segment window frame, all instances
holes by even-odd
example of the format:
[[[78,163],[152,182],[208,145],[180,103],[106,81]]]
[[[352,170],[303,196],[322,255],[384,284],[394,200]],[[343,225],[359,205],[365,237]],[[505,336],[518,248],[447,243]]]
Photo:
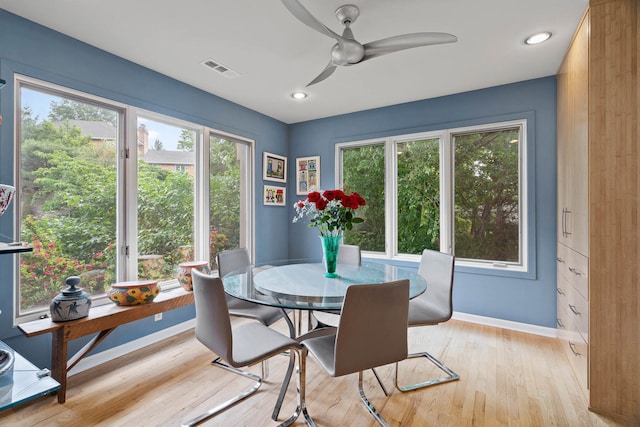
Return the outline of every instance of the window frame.
[[[38,79],[14,73],[14,182],[20,182],[22,97],[21,92],[23,87],[68,99],[91,104],[118,111],[118,128],[116,202],[116,231],[115,236],[117,248],[116,270],[118,281],[133,280],[137,275],[137,159],[137,123],[139,117],[190,130],[196,132],[195,148],[193,241],[195,259],[209,259],[209,241],[208,237],[209,221],[209,152],[210,136],[223,137],[233,142],[247,144],[247,175],[240,178],[246,182],[240,203],[244,204],[245,214],[240,225],[242,234],[253,260],[254,253],[255,183],[254,159],[255,145],[254,140],[199,124],[173,116],[144,109]],[[13,325],[33,320],[48,314],[49,307],[21,312],[20,301],[20,255],[15,257],[13,272],[14,282]],[[94,306],[110,303],[105,293],[92,298]],[[162,292],[179,287],[177,278],[163,283]],[[15,234],[19,235],[22,225],[20,215],[17,210],[13,226]],[[15,207],[20,205],[20,194],[16,194]]]
[[[246,167],[247,171],[246,175],[241,175],[241,193],[240,197],[241,209],[240,243],[244,242],[250,256],[251,260],[255,259],[255,211],[256,207],[255,198],[255,141],[251,139],[242,137],[228,132],[206,127],[204,141],[201,145],[202,149],[201,155],[205,167],[199,168],[203,176],[200,182],[202,183],[200,190],[203,196],[198,199],[202,202],[207,201],[206,204],[195,207],[203,213],[201,218],[202,230],[207,230],[207,234],[201,234],[201,236],[208,236],[210,213],[208,207],[210,203],[209,199],[204,197],[210,195],[210,183],[209,179],[210,163],[210,141],[212,137],[221,138],[226,139],[231,142],[244,144],[247,146],[246,163]],[[208,259],[209,254],[208,245],[208,240],[203,237],[196,236],[196,242],[200,239],[204,239],[202,243],[208,247],[203,259]],[[242,183],[243,179],[247,182],[243,187]],[[245,207],[242,213],[243,201]],[[246,190],[242,195],[242,189]]]
[[[121,248],[124,241],[124,232],[120,224],[124,221],[119,207],[123,202],[120,186],[123,180],[121,175],[125,173],[124,154],[124,145],[127,139],[127,124],[128,105],[91,94],[16,73],[14,79],[14,182],[21,183],[21,140],[22,98],[21,93],[22,87],[67,99],[94,105],[104,108],[115,110],[118,114],[117,145],[116,174],[117,178],[116,201],[116,223],[115,238],[117,248]],[[13,318],[14,325],[37,319],[48,315],[49,308],[32,309],[22,313],[20,302],[20,253],[15,258],[13,275],[14,279]],[[22,220],[20,211],[16,209],[16,214],[14,222],[14,235],[21,235]],[[105,304],[109,301],[105,294],[92,296],[92,304],[96,306]],[[125,258],[118,255],[116,259],[116,271],[119,277],[123,272]],[[15,206],[20,206],[20,196],[17,191]]]
[[[195,144],[194,148],[195,160],[194,188],[193,223],[193,230],[194,258],[199,259],[200,254],[209,254],[202,249],[201,231],[198,227],[203,212],[196,208],[200,205],[198,198],[207,196],[199,191],[198,172],[207,167],[202,159],[203,155],[204,136],[206,128],[191,122],[163,114],[135,107],[128,106],[128,114],[127,129],[129,137],[124,143],[129,154],[125,159],[127,175],[122,183],[128,183],[126,193],[126,206],[131,206],[131,209],[127,209],[125,223],[128,236],[132,236],[120,249],[127,254],[135,254],[135,256],[126,256],[125,278],[119,280],[133,280],[128,277],[137,277],[137,269],[139,252],[137,243],[138,229],[137,212],[138,190],[138,159],[137,138],[138,120],[142,118],[166,125],[188,130],[195,132]],[[164,292],[179,287],[178,281],[174,278],[168,281],[159,282]]]
[[[519,254],[520,262],[516,263],[502,262],[487,260],[474,260],[462,258],[456,258],[456,264],[460,266],[494,270],[509,270],[517,272],[529,272],[529,226],[528,207],[530,198],[528,182],[528,134],[527,130],[528,120],[524,119],[495,122],[477,125],[454,128],[447,130],[451,167],[450,165],[451,199],[447,205],[452,215],[454,215],[455,177],[454,136],[480,132],[497,131],[515,127],[519,127],[518,155],[518,195],[519,205],[518,209],[519,221]],[[455,241],[454,236],[455,230],[452,223],[449,238],[452,245],[449,252],[455,253]]]
[[[367,257],[400,261],[420,262],[420,254],[398,254],[398,195],[397,180],[398,166],[397,162],[398,144],[423,139],[440,139],[440,205],[445,208],[440,210],[440,252],[455,253],[455,209],[455,169],[454,136],[476,132],[494,131],[517,127],[519,128],[518,154],[519,252],[520,261],[516,263],[506,263],[487,260],[456,258],[456,267],[476,273],[496,275],[530,275],[533,269],[529,245],[535,236],[530,231],[532,226],[529,222],[529,205],[534,196],[528,181],[528,170],[534,166],[529,164],[528,127],[532,126],[528,117],[509,120],[503,120],[465,126],[438,129],[415,133],[391,135],[379,138],[339,142],[335,143],[335,180],[337,188],[343,188],[343,150],[360,146],[385,144],[385,192],[387,196],[385,203],[385,252],[362,251]]]

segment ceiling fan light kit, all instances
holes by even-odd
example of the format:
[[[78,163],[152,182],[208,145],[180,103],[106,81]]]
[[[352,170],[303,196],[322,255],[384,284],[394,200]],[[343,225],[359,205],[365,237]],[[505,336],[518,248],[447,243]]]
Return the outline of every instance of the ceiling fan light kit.
[[[427,32],[413,33],[395,36],[363,44],[356,40],[350,27],[359,17],[360,11],[357,6],[350,4],[344,5],[335,10],[335,14],[338,20],[344,27],[342,35],[337,34],[319,21],[297,0],[281,0],[283,4],[295,18],[311,28],[337,41],[331,49],[331,58],[329,62],[319,75],[310,82],[307,87],[320,82],[331,76],[338,66],[350,66],[380,56],[402,50],[431,45],[457,42],[457,37],[449,33]]]

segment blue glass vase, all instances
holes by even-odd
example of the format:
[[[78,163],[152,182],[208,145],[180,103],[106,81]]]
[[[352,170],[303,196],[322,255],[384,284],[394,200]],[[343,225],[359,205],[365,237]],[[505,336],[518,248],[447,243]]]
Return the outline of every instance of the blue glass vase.
[[[322,242],[323,254],[324,255],[323,259],[326,270],[325,277],[332,278],[338,277],[338,274],[336,272],[336,268],[339,248],[342,237],[341,235],[339,236],[319,236]]]

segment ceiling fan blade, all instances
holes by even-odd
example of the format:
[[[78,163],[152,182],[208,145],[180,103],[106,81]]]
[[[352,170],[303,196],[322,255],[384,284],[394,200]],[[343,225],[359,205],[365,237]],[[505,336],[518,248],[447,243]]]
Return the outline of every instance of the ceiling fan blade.
[[[296,0],[281,0],[283,4],[289,11],[295,17],[300,21],[311,28],[323,34],[335,39],[337,41],[342,44],[344,39],[344,38],[327,27],[318,20],[301,4]]]
[[[457,37],[448,33],[426,32],[420,33],[413,33],[391,37],[364,44],[365,52],[363,59],[360,62],[386,54],[403,50],[424,46],[448,43],[453,43],[457,41]]]
[[[307,83],[307,87],[311,86],[324,80],[334,73],[337,67],[331,60],[329,63],[321,73],[313,80],[308,84]]]

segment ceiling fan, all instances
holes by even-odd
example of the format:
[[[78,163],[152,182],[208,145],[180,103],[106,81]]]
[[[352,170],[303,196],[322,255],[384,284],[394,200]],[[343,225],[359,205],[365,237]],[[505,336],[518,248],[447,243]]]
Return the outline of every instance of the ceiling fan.
[[[331,59],[328,64],[317,77],[310,82],[307,87],[320,82],[331,76],[338,66],[349,66],[386,54],[402,50],[424,46],[457,42],[457,37],[449,33],[427,32],[413,33],[395,36],[363,44],[356,40],[350,27],[355,22],[359,15],[359,8],[351,4],[340,6],[335,12],[336,17],[345,26],[342,35],[337,34],[319,21],[297,0],[281,0],[284,6],[301,22],[315,30],[338,41],[331,49]]]

